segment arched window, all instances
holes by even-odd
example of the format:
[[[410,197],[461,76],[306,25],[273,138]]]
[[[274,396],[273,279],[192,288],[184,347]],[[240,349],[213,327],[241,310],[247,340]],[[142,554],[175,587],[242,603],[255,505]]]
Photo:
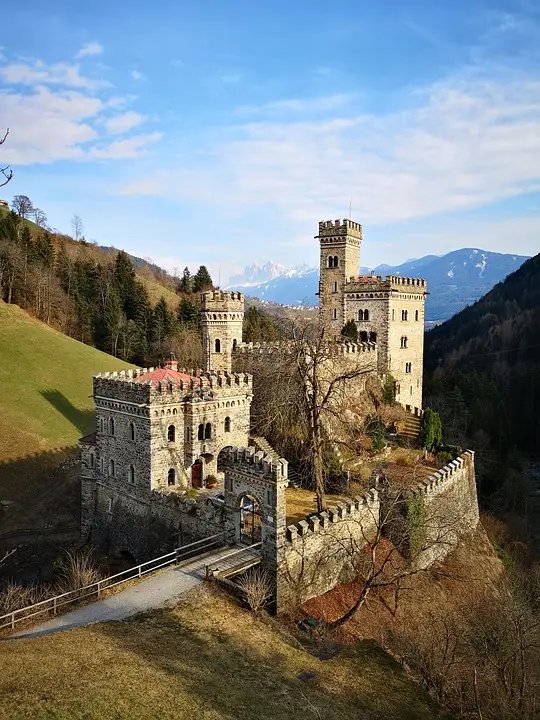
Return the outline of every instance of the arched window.
[[[211,423],[207,423],[205,427],[204,435],[205,439],[211,439],[212,437],[212,427]]]
[[[359,310],[358,313],[358,321],[361,322],[363,321],[363,310]]]
[[[204,426],[203,424],[199,424],[198,429],[198,438],[199,440],[203,440],[204,438]]]
[[[113,418],[110,418],[109,423],[109,432],[111,436],[114,436],[115,434],[115,423]]]
[[[129,425],[129,439],[132,441],[136,440],[135,439],[135,428],[134,423],[131,422]]]
[[[111,459],[109,463],[109,475],[113,477],[115,476],[115,464],[114,460]]]
[[[237,343],[238,344],[236,339],[233,340],[232,349],[234,351],[236,351],[237,347]]]
[[[226,417],[224,423],[224,431],[226,432],[230,432],[231,430],[231,419],[230,417]]]
[[[405,372],[407,373],[411,373],[412,371],[412,364],[413,363],[409,362],[405,364]]]
[[[363,320],[365,321],[369,321],[369,310],[365,309],[363,315]]]
[[[401,348],[407,348],[408,346],[408,339],[406,336],[402,336],[401,339]]]
[[[167,433],[167,438],[168,442],[175,442],[175,434],[176,434],[174,425],[170,425],[168,428]]]
[[[377,339],[377,335],[376,332],[370,332],[369,335],[369,341],[375,343],[376,343]]]
[[[215,342],[215,352],[217,353],[221,353],[221,343],[220,339],[216,339]]]
[[[334,259],[333,256],[328,256],[327,261],[327,266],[328,268],[332,268],[334,267],[333,263]]]
[[[172,468],[168,470],[167,481],[167,485],[170,486],[174,486],[176,483],[176,472],[174,468]]]
[[[408,310],[402,310],[402,321],[407,321],[408,319]]]
[[[130,465],[128,471],[128,481],[131,485],[135,483],[135,471],[133,465]]]
[[[415,321],[418,321],[419,319],[419,311],[417,310],[415,310]]]

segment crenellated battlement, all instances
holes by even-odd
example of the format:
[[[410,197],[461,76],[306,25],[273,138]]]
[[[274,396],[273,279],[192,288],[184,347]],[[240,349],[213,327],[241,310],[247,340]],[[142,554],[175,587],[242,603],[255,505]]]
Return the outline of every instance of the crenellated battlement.
[[[146,402],[151,402],[154,396],[168,394],[181,394],[179,401],[183,399],[186,393],[202,390],[206,388],[214,390],[233,389],[252,391],[253,381],[252,376],[246,373],[231,373],[224,371],[209,373],[202,371],[184,371],[182,379],[171,379],[157,380],[152,378],[144,380],[144,376],[153,373],[156,368],[150,368],[102,373],[94,376],[94,394],[103,394],[121,397],[127,392],[135,393],[139,390],[147,398]]]
[[[298,539],[324,532],[332,526],[343,522],[352,521],[360,524],[364,521],[371,523],[377,520],[380,502],[377,490],[371,489],[366,493],[347,500],[322,512],[309,516],[307,520],[302,520],[287,527],[286,538],[289,542],[294,544]]]
[[[329,357],[355,355],[366,353],[377,353],[377,343],[369,342],[360,342],[336,340],[332,340],[327,343],[326,350]],[[260,355],[264,356],[278,353],[289,354],[294,352],[294,345],[286,342],[240,343],[233,352],[245,355]]]
[[[225,453],[224,462],[229,465],[231,470],[237,470],[244,473],[263,477],[277,481],[287,480],[288,476],[288,462],[283,458],[277,459],[261,450],[258,451],[253,445],[246,448],[229,448]]]
[[[344,288],[345,293],[370,292],[393,291],[417,293],[423,296],[427,290],[427,283],[425,279],[396,276],[387,276],[384,278],[380,275],[369,275],[350,278]]]
[[[242,292],[230,291],[212,290],[201,294],[201,310],[203,314],[203,321],[206,313],[212,313],[223,312],[232,313],[244,313],[244,296]]]
[[[360,223],[357,223],[348,219],[343,219],[343,221],[337,219],[333,221],[330,220],[319,222],[319,233],[316,237],[317,239],[340,236],[351,236],[361,240],[362,238],[362,227]]]
[[[474,463],[474,451],[470,450],[466,450],[460,456],[443,467],[435,473],[423,480],[412,492],[414,495],[428,495],[433,494],[449,487],[453,482],[462,480],[464,470]]]

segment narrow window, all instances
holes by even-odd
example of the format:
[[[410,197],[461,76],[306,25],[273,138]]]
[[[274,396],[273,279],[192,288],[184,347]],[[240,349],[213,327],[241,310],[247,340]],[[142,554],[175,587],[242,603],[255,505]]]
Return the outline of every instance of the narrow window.
[[[104,422],[103,418],[100,418],[100,433],[103,433],[104,431]]]
[[[190,442],[192,438],[191,437],[191,429],[188,425],[186,428],[186,441]]]
[[[338,256],[334,256],[334,268],[336,268],[340,265],[339,264]]]
[[[168,442],[175,442],[175,426],[173,425],[168,426],[167,435]]]
[[[219,339],[216,339],[215,342],[215,352],[217,353],[221,353],[221,343]]]
[[[134,468],[131,464],[128,470],[128,481],[131,485],[135,483],[135,472]]]
[[[230,417],[226,417],[224,423],[224,431],[226,432],[230,432],[231,430],[231,419]]]
[[[136,440],[135,439],[135,428],[134,423],[131,422],[129,425],[129,439],[132,441]]]
[[[338,283],[336,282],[334,282],[334,287],[333,292],[336,293],[338,292]]]
[[[400,384],[398,383],[396,383],[395,389],[396,395],[399,395],[400,393]]]
[[[333,319],[336,320],[337,318],[337,309],[334,309],[333,312]]]
[[[90,455],[90,467],[94,468],[95,460],[94,455],[92,452]]]
[[[102,474],[104,473],[105,465],[105,463],[104,458],[101,458],[100,461],[100,470]]]
[[[172,468],[168,470],[167,482],[168,486],[174,486],[176,483],[176,472],[174,468]]]
[[[237,343],[238,344],[236,339],[233,340],[232,349],[234,351],[236,351],[237,347]]]
[[[408,311],[406,310],[402,310],[402,321],[407,321],[408,319]]]
[[[111,436],[114,436],[115,432],[115,425],[114,420],[112,417],[109,422],[109,431]]]
[[[401,348],[407,348],[408,346],[408,339],[406,336],[402,336],[401,339]]]
[[[212,437],[212,427],[211,423],[207,423],[205,427],[205,431],[204,435],[205,439],[211,439]]]
[[[113,501],[112,499],[108,499],[107,510],[108,513],[112,513],[112,509]]]
[[[367,310],[364,310],[363,320],[365,321],[369,321],[369,310],[365,309]]]
[[[395,319],[395,309],[392,309],[392,321],[396,320]]]
[[[414,394],[413,393],[413,387],[411,384],[410,389],[410,395]]]
[[[109,475],[113,477],[115,476],[115,464],[114,460],[111,459],[109,463]]]
[[[363,317],[363,310],[359,310],[358,313],[358,321],[361,322],[362,322],[364,318]]]
[[[415,310],[415,321],[418,321],[419,319],[419,311],[417,310]]]
[[[203,440],[204,438],[204,425],[202,424],[201,423],[198,427],[198,438],[199,440]]]

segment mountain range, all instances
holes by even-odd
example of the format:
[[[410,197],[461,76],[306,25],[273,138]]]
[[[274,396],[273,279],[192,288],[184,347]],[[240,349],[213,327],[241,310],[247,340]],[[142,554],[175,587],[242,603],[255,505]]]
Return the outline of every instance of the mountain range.
[[[520,255],[496,253],[476,248],[463,248],[441,256],[429,255],[409,260],[397,266],[383,264],[372,269],[360,268],[360,274],[398,275],[405,277],[421,277],[427,280],[429,293],[426,303],[426,321],[433,323],[444,321],[480,298],[496,284],[520,267],[529,257]],[[305,265],[294,267],[286,270],[276,264],[269,262],[264,265],[250,265],[243,274],[230,279],[229,288],[272,302],[288,305],[317,306],[319,268],[311,268]]]

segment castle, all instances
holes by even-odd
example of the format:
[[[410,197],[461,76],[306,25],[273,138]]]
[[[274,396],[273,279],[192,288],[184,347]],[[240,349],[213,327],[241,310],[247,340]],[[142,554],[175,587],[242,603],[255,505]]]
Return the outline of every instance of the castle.
[[[191,538],[207,537],[217,532],[226,532],[230,542],[242,541],[249,504],[252,524],[257,513],[257,535],[267,567],[277,574],[277,567],[295,566],[300,538],[311,538],[306,547],[323,547],[341,533],[354,515],[361,539],[376,523],[379,501],[377,490],[354,500],[349,508],[310,518],[310,522],[286,528],[287,461],[279,457],[263,438],[250,437],[250,409],[253,393],[252,375],[233,371],[234,359],[256,349],[241,342],[244,301],[242,293],[214,290],[202,294],[203,369],[196,371],[180,370],[172,359],[164,367],[100,374],[93,378],[93,394],[96,410],[96,432],[81,439],[81,536],[112,550],[128,549],[136,558],[172,544],[184,533]],[[330,348],[345,361],[357,359],[362,352],[373,361],[373,373],[381,378],[394,377],[396,400],[412,413],[421,414],[424,303],[427,292],[425,280],[390,276],[358,276],[362,226],[347,219],[319,223],[320,261],[320,323],[327,333]],[[450,507],[458,507],[468,529],[478,521],[472,452],[444,476],[452,481],[443,486],[451,489]],[[223,480],[224,502],[203,504],[185,495],[184,491],[213,485]],[[326,581],[317,575],[301,592],[302,597],[331,588],[340,575],[339,569],[325,571]],[[358,344],[341,339],[342,327],[353,319],[360,335]],[[439,494],[439,479],[434,477],[432,486]],[[257,351],[275,350],[275,346],[259,346]]]

